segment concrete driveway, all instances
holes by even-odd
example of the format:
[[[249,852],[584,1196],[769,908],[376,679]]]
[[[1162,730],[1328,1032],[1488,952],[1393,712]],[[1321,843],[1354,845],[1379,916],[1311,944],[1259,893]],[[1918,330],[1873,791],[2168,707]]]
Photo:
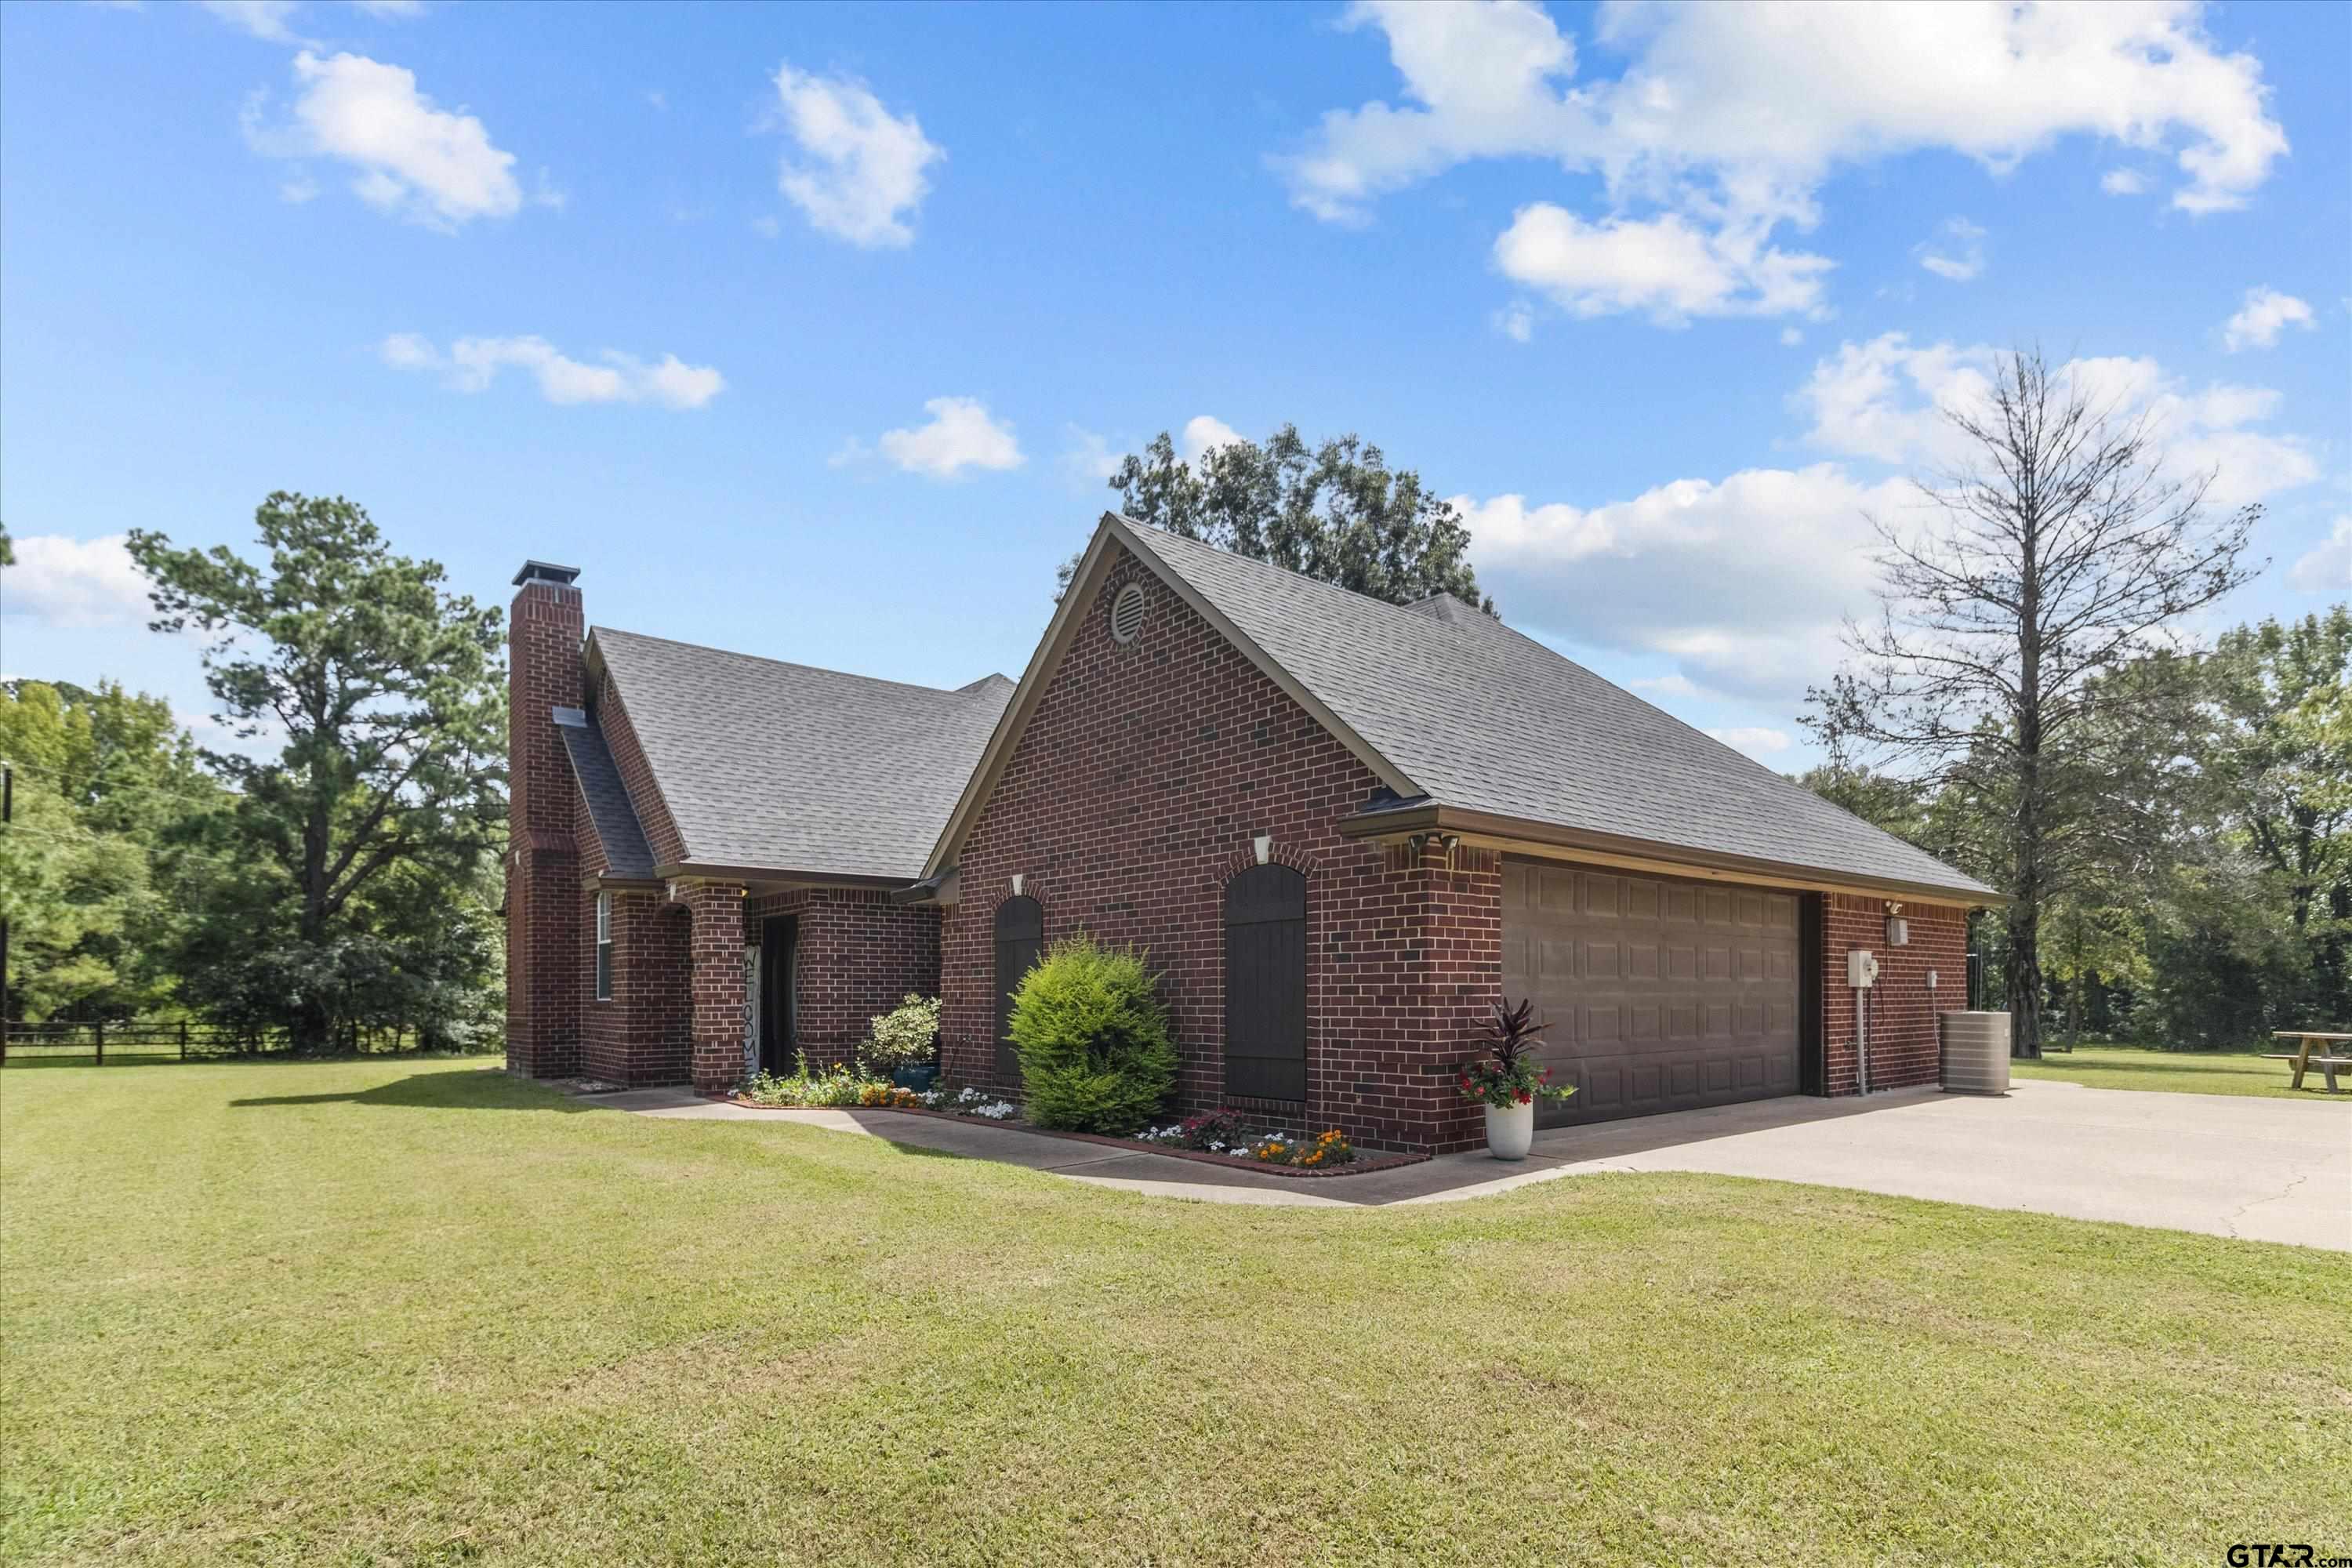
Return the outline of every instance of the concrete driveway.
[[[1990,1206],[2352,1251],[2352,1105],[2252,1098],[2097,1089],[2042,1080],[2016,1082],[2005,1099],[1949,1095],[1932,1089],[1874,1096],[1864,1101],[1780,1100],[1538,1134],[1534,1150],[1559,1176],[1594,1171],[1688,1171],[1775,1179]]]
[[[1795,1098],[1538,1133],[1530,1160],[1511,1167],[1477,1152],[1359,1176],[1303,1182],[995,1127],[875,1110],[756,1111],[660,1089],[597,1098],[639,1114],[700,1119],[782,1119],[978,1158],[1005,1161],[1079,1181],[1156,1195],[1242,1204],[1342,1208],[1459,1200],[1598,1171],[1681,1171],[1764,1178],[2352,1251],[2352,1104],[2099,1089],[2051,1081],[2018,1082],[2008,1098],[1964,1097],[1925,1089],[1838,1101]]]

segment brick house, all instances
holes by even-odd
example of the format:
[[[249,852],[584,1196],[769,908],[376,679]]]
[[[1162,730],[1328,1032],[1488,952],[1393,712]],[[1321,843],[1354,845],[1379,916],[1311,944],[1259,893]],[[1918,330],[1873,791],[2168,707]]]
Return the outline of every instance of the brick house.
[[[871,899],[817,944],[801,905],[798,996],[837,984],[845,998],[823,1026],[854,1032],[906,976],[936,973],[949,1078],[1017,1094],[1017,1066],[1003,1041],[1004,994],[1048,942],[1075,930],[1148,948],[1177,1027],[1184,1107],[1232,1104],[1382,1143],[1453,1151],[1484,1136],[1450,1079],[1495,999],[1532,996],[1550,1024],[1544,1054],[1576,1096],[1544,1113],[1547,1122],[1595,1121],[1795,1093],[1842,1094],[1937,1079],[1936,1013],[1965,1005],[1967,914],[2002,897],[1453,598],[1400,607],[1107,515],[1017,688],[1001,679],[929,699],[970,701],[945,776],[900,814],[933,813],[928,841],[855,886],[812,879],[730,906],[758,913],[822,892]],[[775,873],[794,795],[718,754],[629,724],[658,689],[674,731],[685,673],[656,679],[644,639],[599,631],[578,663],[582,691],[522,687],[527,604],[539,590],[527,579],[516,607],[517,712],[586,709],[547,723],[569,757],[568,834],[550,818],[548,852],[524,833],[527,750],[517,744],[515,860],[570,849],[575,889],[653,861],[635,895],[653,922],[635,983],[674,1017],[685,994],[694,1021],[692,1061],[644,1048],[650,1070],[715,1085],[742,1055],[743,981],[719,949],[759,939],[713,908],[713,952],[664,921],[681,899],[697,921],[740,868],[694,866],[725,817],[742,816]],[[569,951],[572,984],[532,1006],[585,1011],[586,929],[543,938],[520,912],[509,928],[516,965]],[[1847,952],[1869,948],[1884,965],[1871,992],[1847,985]],[[689,648],[664,658],[716,676],[736,657]],[[634,847],[621,808],[629,805],[648,847],[624,863],[603,846]],[[792,780],[800,798],[824,793],[814,752]],[[775,689],[772,722],[789,727],[798,691]],[[695,712],[729,726],[716,692]]]
[[[1013,689],[1001,674],[946,692],[607,629],[586,630],[576,570],[531,561],[516,576],[509,645],[510,847],[508,860],[508,1066],[540,1078],[581,1075],[632,1085],[686,1081],[722,1089],[761,1067],[785,1071],[799,1050],[818,1060],[847,1055],[874,1016],[911,992],[938,993],[940,910],[887,898],[913,880]]]

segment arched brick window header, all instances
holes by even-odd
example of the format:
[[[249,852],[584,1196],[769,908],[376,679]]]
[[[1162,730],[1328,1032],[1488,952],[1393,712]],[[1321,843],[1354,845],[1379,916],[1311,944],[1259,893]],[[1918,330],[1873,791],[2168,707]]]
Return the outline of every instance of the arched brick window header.
[[[1277,840],[1270,846],[1265,864],[1284,866],[1311,879],[1319,871],[1319,864],[1313,856],[1298,847]],[[1260,865],[1254,842],[1245,842],[1235,853],[1220,865],[1216,879],[1220,886],[1230,882],[1234,877]]]

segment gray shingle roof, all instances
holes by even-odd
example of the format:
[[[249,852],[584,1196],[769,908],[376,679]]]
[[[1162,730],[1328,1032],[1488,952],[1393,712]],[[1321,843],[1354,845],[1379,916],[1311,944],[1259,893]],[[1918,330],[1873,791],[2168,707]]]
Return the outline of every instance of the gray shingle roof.
[[[655,858],[601,730],[578,709],[555,708],[555,721],[589,812],[592,826],[603,847],[609,875],[621,878],[650,878]]]
[[[610,673],[691,862],[822,875],[916,879],[1004,707],[1013,685],[998,677],[948,692],[598,627],[590,638]]]
[[[1492,618],[1444,597],[1402,607],[1127,521],[1128,533],[1168,572],[1186,582],[1362,740],[1440,805],[1679,847],[1965,893],[1992,890]]]

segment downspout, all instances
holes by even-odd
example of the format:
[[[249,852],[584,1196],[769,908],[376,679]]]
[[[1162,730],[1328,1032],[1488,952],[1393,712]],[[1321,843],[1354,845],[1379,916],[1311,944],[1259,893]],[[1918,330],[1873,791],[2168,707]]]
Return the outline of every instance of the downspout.
[[[1867,1066],[1868,1029],[1870,1012],[1874,1001],[1875,986],[1863,987],[1857,1001],[1857,1093],[1865,1097],[1869,1090]]]

